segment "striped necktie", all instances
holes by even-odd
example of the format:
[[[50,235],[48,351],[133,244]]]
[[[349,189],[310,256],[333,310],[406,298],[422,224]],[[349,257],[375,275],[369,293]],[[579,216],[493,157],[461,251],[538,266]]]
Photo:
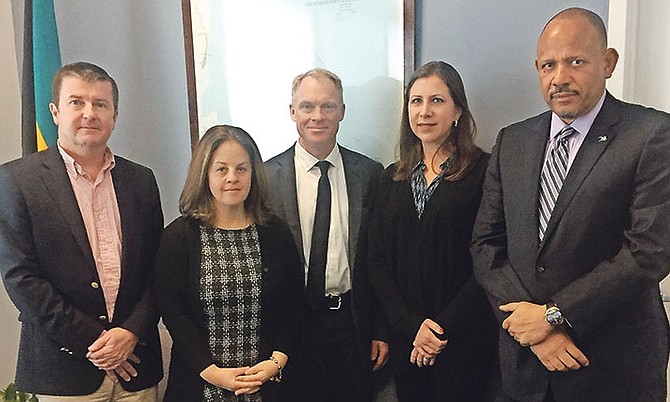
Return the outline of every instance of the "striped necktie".
[[[555,137],[555,143],[553,148],[549,151],[542,169],[540,186],[539,219],[539,239],[542,241],[549,221],[565,178],[567,170],[569,149],[568,138],[577,131],[567,124]]]

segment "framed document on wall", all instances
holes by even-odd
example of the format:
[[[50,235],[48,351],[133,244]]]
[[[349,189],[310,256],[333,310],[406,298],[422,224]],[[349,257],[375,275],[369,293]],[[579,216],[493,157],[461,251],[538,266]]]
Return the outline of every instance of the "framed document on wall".
[[[264,159],[268,159],[289,147],[297,138],[295,123],[290,119],[291,85],[295,76],[315,67],[327,68],[337,74],[343,82],[346,113],[338,134],[338,142],[386,164],[394,160],[401,110],[404,77],[414,69],[414,0],[182,0],[184,19],[192,145],[213,124],[229,124],[241,127],[250,133],[258,144]]]

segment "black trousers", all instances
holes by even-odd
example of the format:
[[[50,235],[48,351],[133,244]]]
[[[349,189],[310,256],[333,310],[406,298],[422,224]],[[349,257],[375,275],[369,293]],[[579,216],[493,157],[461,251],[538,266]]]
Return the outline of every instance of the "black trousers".
[[[439,363],[439,356],[436,366],[406,369],[395,375],[396,388],[399,402],[459,402],[463,401],[472,402],[482,402],[491,401],[493,397],[492,390],[488,387],[489,373],[480,373],[481,377],[467,379],[452,372],[453,367],[445,367]]]
[[[297,369],[298,374],[296,382],[293,386],[295,396],[293,400],[307,402],[370,402],[372,398],[371,383],[372,363],[365,365],[361,357],[357,339],[350,305],[348,301],[342,303],[340,310],[330,310],[326,308],[315,311],[306,311],[305,339],[302,358]]]
[[[502,390],[499,390],[499,392],[495,400],[495,402],[522,402],[524,401],[519,401],[515,399],[512,399],[506,396],[502,393]],[[551,387],[549,387],[546,394],[544,399],[543,402],[555,402],[555,401]]]

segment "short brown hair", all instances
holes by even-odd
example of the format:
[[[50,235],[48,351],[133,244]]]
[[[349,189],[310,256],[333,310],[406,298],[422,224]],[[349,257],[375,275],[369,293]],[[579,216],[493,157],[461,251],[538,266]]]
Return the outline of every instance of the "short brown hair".
[[[57,106],[60,96],[60,92],[63,79],[68,76],[76,76],[87,82],[100,81],[110,82],[112,86],[112,90],[114,111],[118,113],[119,90],[116,82],[104,69],[94,64],[86,62],[75,62],[61,67],[54,76],[51,87],[51,102]]]
[[[245,209],[251,216],[254,222],[261,225],[267,222],[271,214],[266,202],[268,191],[267,180],[261,156],[256,144],[250,135],[243,129],[237,127],[225,125],[215,125],[207,130],[194,149],[184,186],[179,199],[179,210],[182,215],[189,216],[202,222],[212,225],[215,217],[215,210],[209,186],[208,174],[214,152],[225,142],[232,141],[241,145],[245,150],[250,158],[252,173],[250,191],[244,203]]]

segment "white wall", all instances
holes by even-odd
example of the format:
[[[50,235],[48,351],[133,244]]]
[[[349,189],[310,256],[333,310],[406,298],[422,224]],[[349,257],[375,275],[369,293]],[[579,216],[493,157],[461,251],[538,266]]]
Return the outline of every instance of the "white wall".
[[[13,29],[11,2],[0,2],[0,43],[0,65],[0,94],[0,110],[2,114],[0,121],[0,163],[16,158],[21,156],[20,129],[20,94],[19,77],[15,47],[15,37]]]
[[[608,88],[614,95],[631,102],[638,103],[666,111],[670,111],[670,77],[667,66],[670,61],[670,49],[667,45],[670,40],[670,27],[667,23],[667,17],[670,13],[670,4],[665,0],[612,0],[610,4],[610,16],[609,45],[619,50],[620,56],[617,68],[618,74],[609,81]],[[670,295],[670,277],[666,277],[661,283],[661,291],[666,295]],[[665,302],[666,312],[670,316],[670,303]],[[668,395],[670,395],[670,384],[668,384]],[[670,367],[667,375],[670,379]]]
[[[639,0],[638,19],[637,42],[641,45],[637,46],[634,96],[633,101],[670,112],[670,46],[670,25],[668,21],[670,14],[670,3],[666,0]]]

